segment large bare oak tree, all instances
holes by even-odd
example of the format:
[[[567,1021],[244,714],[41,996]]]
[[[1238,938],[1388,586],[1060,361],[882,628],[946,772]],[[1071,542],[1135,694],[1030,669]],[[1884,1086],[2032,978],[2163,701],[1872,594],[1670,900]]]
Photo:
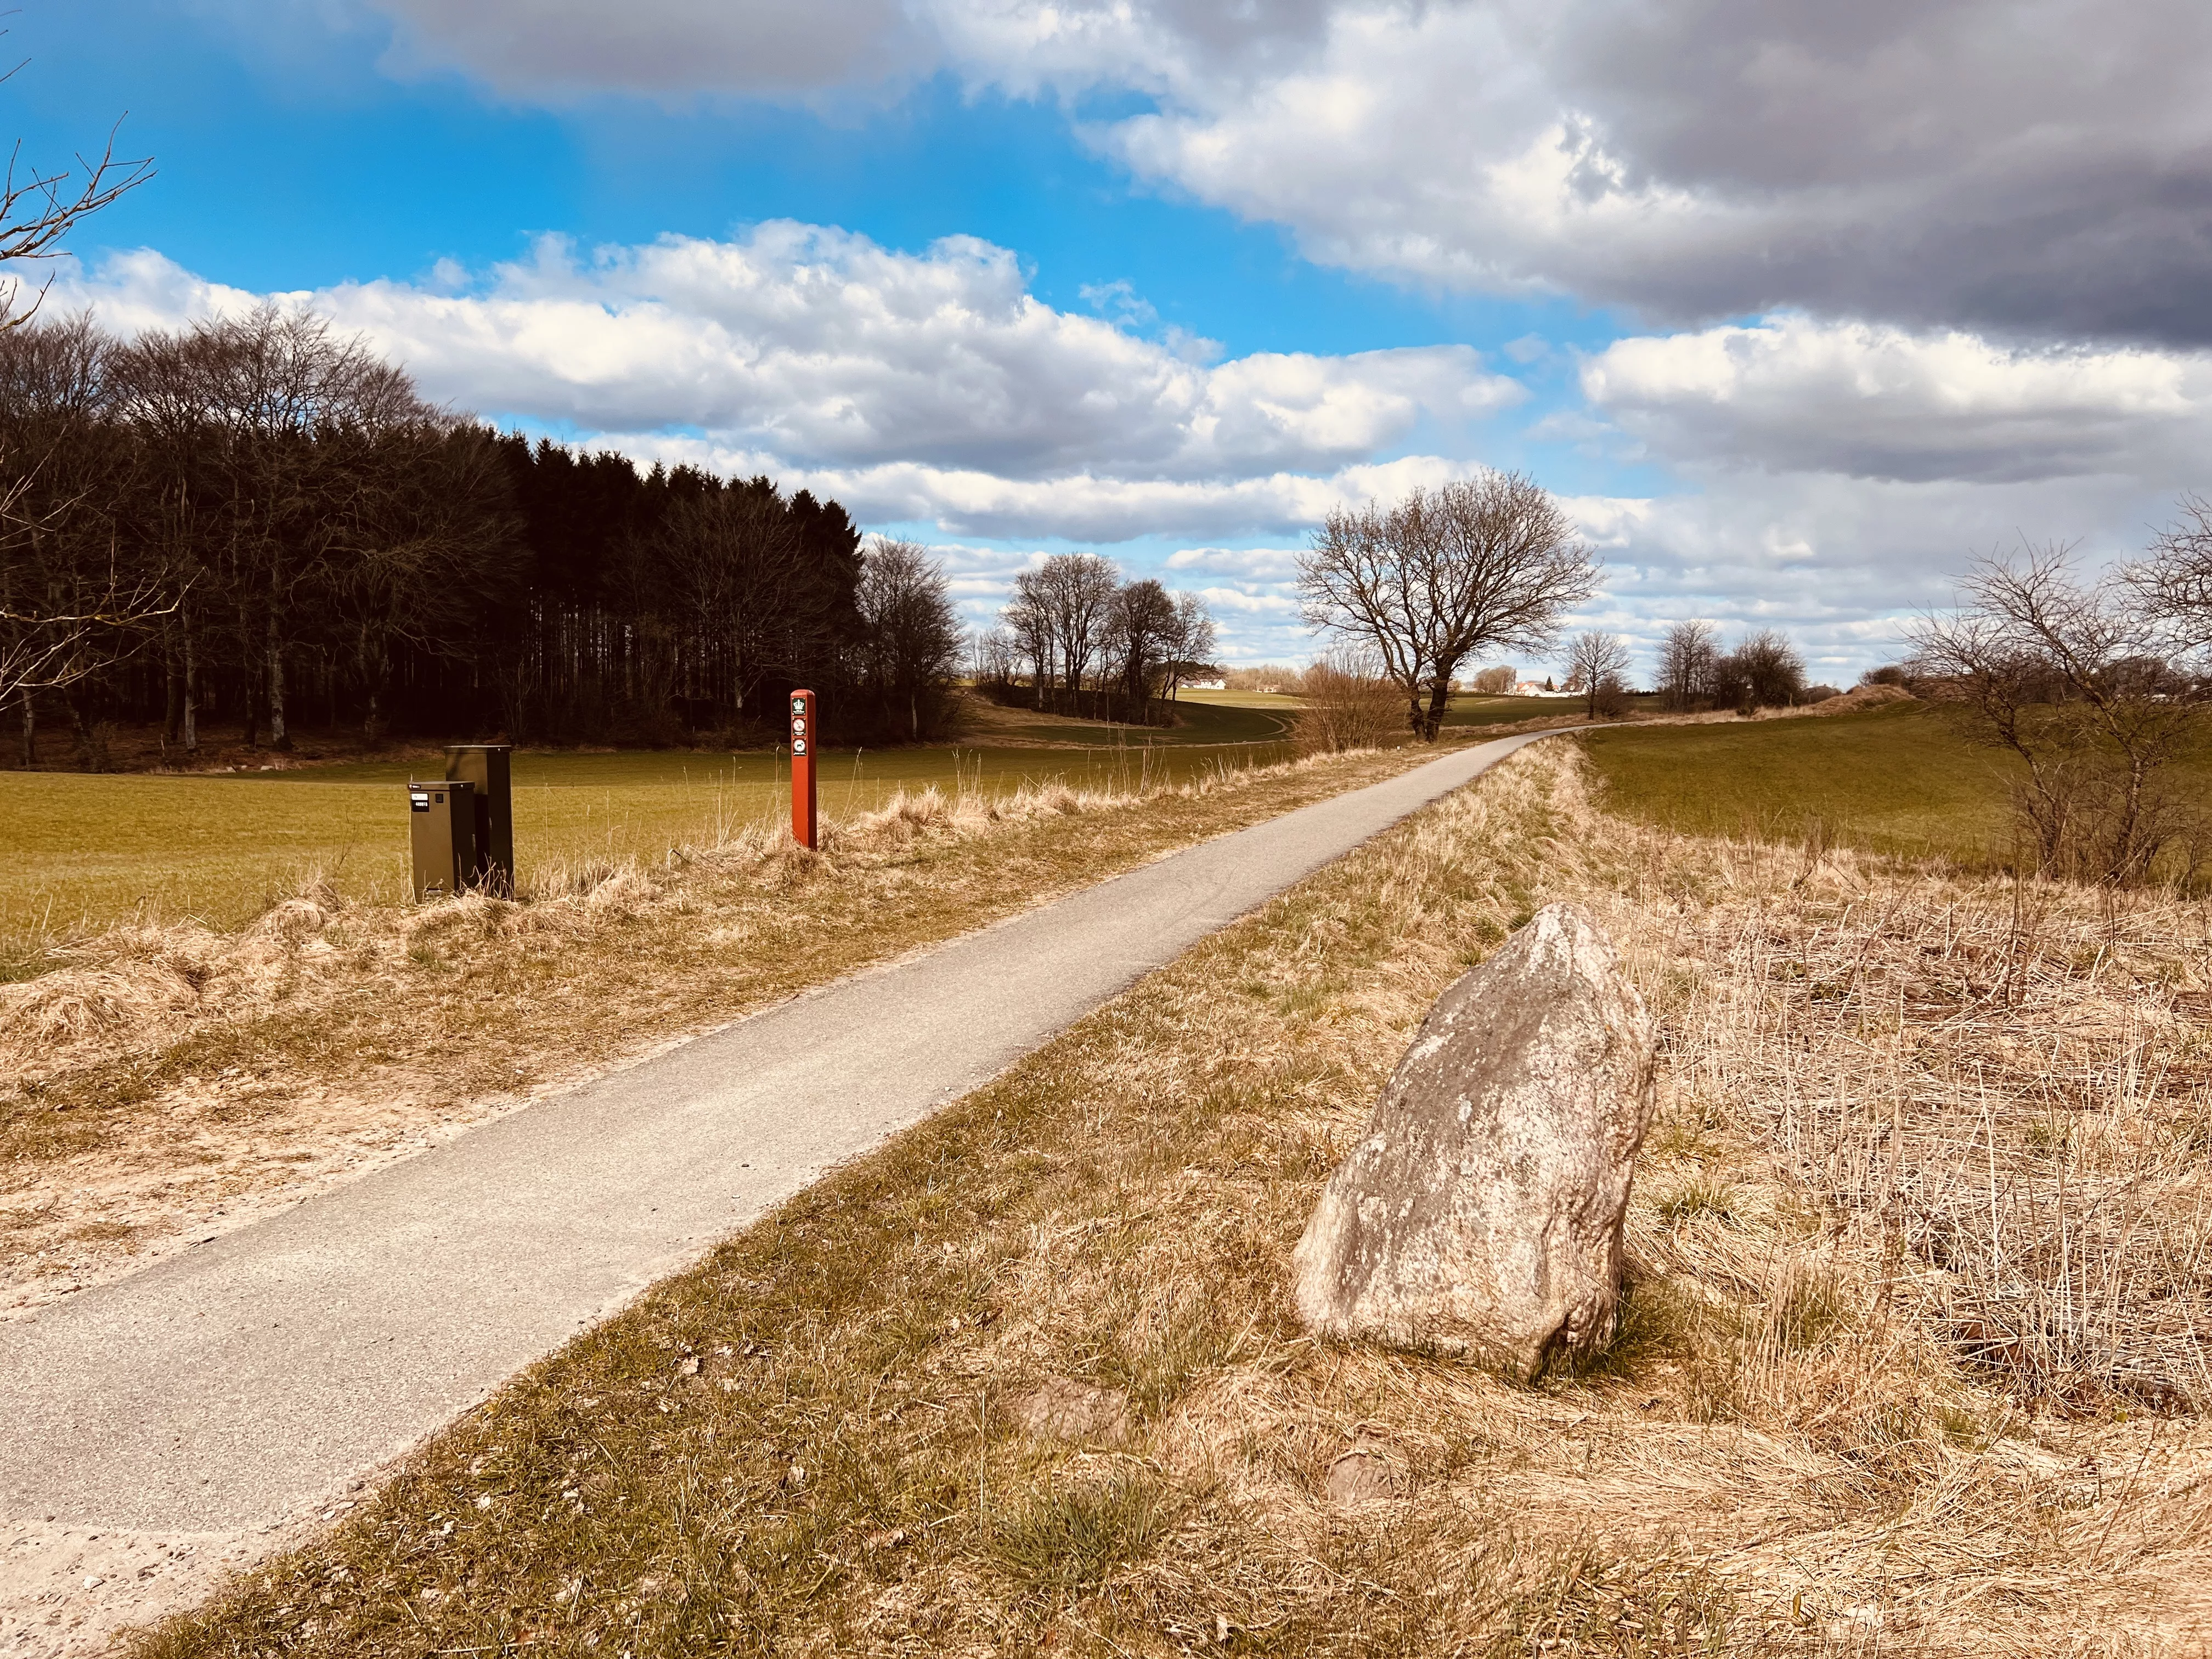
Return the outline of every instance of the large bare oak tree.
[[[1421,739],[1433,742],[1442,726],[1454,675],[1475,653],[1497,649],[1540,650],[1551,644],[1566,612],[1596,592],[1599,574],[1568,516],[1551,494],[1522,474],[1487,471],[1474,478],[1415,490],[1394,505],[1333,511],[1299,561],[1298,583],[1304,620],[1366,651],[1405,697],[1409,726]]]

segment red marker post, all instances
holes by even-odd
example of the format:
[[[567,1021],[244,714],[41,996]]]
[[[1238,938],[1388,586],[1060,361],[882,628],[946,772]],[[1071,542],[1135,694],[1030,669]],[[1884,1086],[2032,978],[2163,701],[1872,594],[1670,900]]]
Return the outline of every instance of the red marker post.
[[[817,848],[817,816],[815,757],[815,693],[801,689],[792,693],[790,700],[790,734],[792,764],[793,833],[796,841],[811,850]]]

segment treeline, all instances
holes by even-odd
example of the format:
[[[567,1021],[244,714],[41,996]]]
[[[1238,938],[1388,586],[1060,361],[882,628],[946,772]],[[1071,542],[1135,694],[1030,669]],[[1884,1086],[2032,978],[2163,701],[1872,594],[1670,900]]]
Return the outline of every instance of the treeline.
[[[1662,639],[1657,655],[1656,690],[1663,708],[1677,713],[1703,709],[1735,709],[1744,712],[1763,708],[1787,708],[1837,695],[1835,687],[1808,685],[1804,659],[1786,636],[1771,629],[1749,631],[1732,650],[1722,650],[1717,629],[1711,623],[1694,620],[1672,623]]]
[[[975,676],[980,688],[1000,701],[1065,714],[1159,726],[1172,722],[1170,704],[1184,681],[1222,673],[1212,661],[1218,632],[1202,600],[1194,593],[1171,594],[1155,579],[1124,581],[1113,562],[1097,555],[1073,553],[1048,556],[1037,568],[1020,573],[998,626],[979,637]]]
[[[829,741],[927,740],[945,731],[963,641],[942,574],[917,547],[864,540],[842,507],[758,479],[728,482],[686,466],[641,472],[628,459],[501,434],[423,401],[404,372],[312,315],[270,305],[245,316],[119,342],[84,318],[32,323],[0,331],[0,704],[11,704],[24,764],[36,761],[42,726],[62,721],[84,763],[97,765],[109,723],[155,724],[165,750],[188,757],[217,722],[257,746],[286,749],[302,728],[625,744],[762,741],[780,731],[784,693],[800,683],[818,690]]]

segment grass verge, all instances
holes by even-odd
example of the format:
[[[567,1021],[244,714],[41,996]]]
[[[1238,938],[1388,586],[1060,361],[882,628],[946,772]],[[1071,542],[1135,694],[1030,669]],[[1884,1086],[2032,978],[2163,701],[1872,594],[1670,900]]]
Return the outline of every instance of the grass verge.
[[[258,1654],[1092,1653],[1751,1655],[1795,1651],[2112,1655],[2187,1650],[2207,1630],[2212,1445],[2182,1401],[2130,1393],[2121,1370],[2000,1364],[1955,1313],[2085,1287],[2065,1251],[2003,1249],[2008,1280],[1976,1275],[1972,1241],[2010,1239],[2008,1194],[2052,1171],[2051,1115],[2074,1124],[2067,1177],[2133,1182],[2138,1222],[2106,1235],[2106,1292],[2128,1294],[2129,1271],[2203,1259],[2188,1194],[2203,1178],[2205,910],[1963,880],[1837,854],[1647,835],[1595,813],[1572,748],[1542,744],[1187,954],[979,1093],[827,1180],[531,1372],[441,1436],[347,1522],[139,1642],[142,1659]],[[1662,1105],[1631,1213],[1631,1289],[1620,1340],[1586,1375],[1515,1389],[1462,1364],[1310,1340],[1288,1311],[1289,1247],[1418,1019],[1440,989],[1551,897],[1588,902],[1615,933],[1666,1033]],[[1912,1207],[1993,1155],[2003,1174],[1986,1230],[1969,1206]],[[1997,1068],[2015,1024],[2053,1043]],[[1993,919],[2033,916],[1997,952]]]

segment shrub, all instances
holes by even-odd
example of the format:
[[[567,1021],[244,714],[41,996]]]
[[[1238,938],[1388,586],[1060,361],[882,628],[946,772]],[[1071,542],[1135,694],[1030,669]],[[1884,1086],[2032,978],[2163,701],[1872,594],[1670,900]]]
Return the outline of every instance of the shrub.
[[[1291,730],[1293,739],[1304,752],[1332,752],[1383,746],[1405,732],[1408,722],[1406,706],[1398,686],[1373,672],[1372,665],[1355,653],[1340,650],[1325,653],[1304,672],[1297,685],[1304,702]]]

